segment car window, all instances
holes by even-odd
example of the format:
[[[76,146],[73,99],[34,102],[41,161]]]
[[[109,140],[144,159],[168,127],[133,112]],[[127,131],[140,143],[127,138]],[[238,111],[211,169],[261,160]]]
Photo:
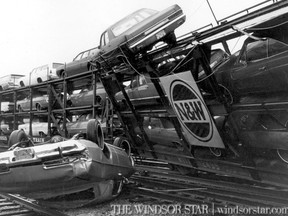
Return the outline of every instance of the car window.
[[[76,61],[81,59],[83,54],[84,53],[81,53],[79,54],[75,57],[73,61]]]
[[[84,114],[80,116],[77,121],[85,121],[86,119],[86,115]]]
[[[146,127],[159,128],[163,128],[161,121],[159,118],[149,117],[144,117],[143,126]]]
[[[152,15],[156,13],[157,11],[152,10],[148,9],[143,9],[125,18],[118,22],[118,24],[111,28],[111,30],[113,33],[115,37],[116,37],[125,32],[134,26],[147,18]]]
[[[104,32],[101,36],[100,41],[100,47],[105,45],[104,36]]]
[[[242,53],[242,55],[240,58],[240,60],[249,62],[258,60],[263,59],[268,57],[268,53],[267,40],[263,40],[259,41],[252,41],[246,45],[246,51]]]
[[[105,44],[109,43],[108,31],[107,33],[107,30],[104,34],[104,36]]]
[[[52,68],[56,68],[64,64],[58,63],[53,63],[52,66]]]
[[[131,88],[135,88],[138,87],[137,82],[137,80],[132,80],[131,84]]]
[[[269,45],[268,52],[268,56],[270,57],[286,51],[288,50],[288,45],[284,43],[273,39],[269,39],[268,43]]]
[[[98,49],[96,48],[91,50],[90,49],[89,56],[95,55],[96,54]]]
[[[162,121],[163,128],[167,128],[167,129],[171,128],[175,128],[175,127],[171,121],[167,119],[163,118],[161,118],[161,123]]]
[[[85,51],[87,52],[84,52],[81,59],[85,58],[89,55],[89,51]]]
[[[100,42],[100,46],[102,46],[106,45],[109,41],[108,33],[106,30],[101,36]]]
[[[139,78],[139,86],[141,86],[147,84],[146,80],[144,75],[140,75]]]

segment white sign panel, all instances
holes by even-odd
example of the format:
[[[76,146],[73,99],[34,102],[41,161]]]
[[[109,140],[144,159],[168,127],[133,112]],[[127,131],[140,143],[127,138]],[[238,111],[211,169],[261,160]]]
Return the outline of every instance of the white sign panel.
[[[225,148],[224,144],[216,127],[213,120],[211,115],[204,101],[196,83],[190,71],[180,73],[160,78],[160,80],[182,127],[185,136],[190,145],[204,146],[208,147],[221,148]]]

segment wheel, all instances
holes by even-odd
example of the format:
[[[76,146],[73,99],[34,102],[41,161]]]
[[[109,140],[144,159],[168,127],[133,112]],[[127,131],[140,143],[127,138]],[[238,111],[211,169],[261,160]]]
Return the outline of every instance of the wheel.
[[[18,112],[23,112],[24,111],[20,105],[18,107]]]
[[[99,121],[95,119],[91,119],[88,121],[87,128],[87,139],[91,141],[96,143],[103,151],[104,148],[104,138],[103,131],[101,125]]]
[[[64,78],[68,76],[67,75],[65,71],[64,70],[60,72],[60,78]]]
[[[29,140],[27,135],[26,134],[23,130],[14,130],[11,134],[9,138],[8,143],[9,148],[15,144],[20,142],[24,142]]]
[[[93,65],[89,64],[88,67],[88,71],[92,71],[96,69]]]
[[[129,142],[128,139],[125,138],[125,137],[119,136],[121,137],[118,137],[114,140],[113,145],[121,148],[124,149],[128,156],[132,155],[131,154],[131,147]]]
[[[37,111],[41,111],[42,109],[42,108],[40,104],[36,104],[36,109]]]
[[[222,152],[221,149],[217,148],[215,148],[209,147],[210,151],[214,156],[218,157],[222,156]]]
[[[96,104],[102,105],[102,98],[100,96],[96,96]]]
[[[42,80],[39,76],[37,79],[37,83],[42,83]]]
[[[72,107],[73,105],[71,100],[67,100],[66,104],[68,108],[69,107]],[[62,101],[63,101],[63,100],[62,99]]]
[[[228,88],[227,88],[224,86],[220,84],[219,85],[219,86],[223,94],[224,98],[229,105],[233,104],[235,102],[233,97],[231,93]]]
[[[287,150],[277,149],[277,153],[280,159],[284,162],[288,164],[288,151]]]
[[[123,187],[123,180],[114,180],[113,188],[112,192],[112,196],[114,197],[118,196],[121,192]]]

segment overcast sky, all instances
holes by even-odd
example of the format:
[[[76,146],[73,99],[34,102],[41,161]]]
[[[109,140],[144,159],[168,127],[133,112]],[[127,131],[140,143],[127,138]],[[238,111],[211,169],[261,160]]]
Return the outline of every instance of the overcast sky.
[[[102,32],[108,27],[123,17],[140,8],[149,8],[158,10],[162,10],[174,4],[178,4],[183,10],[186,15],[186,22],[175,31],[177,36],[190,32],[203,26],[211,23],[215,26],[216,24],[206,0],[98,0],[0,0],[1,5],[0,10],[0,22],[1,26],[0,43],[0,76],[11,74],[28,74],[34,68],[52,62],[69,63],[80,52],[99,45],[99,39]],[[217,19],[221,19],[241,10],[245,9],[265,0],[209,0],[211,6]]]

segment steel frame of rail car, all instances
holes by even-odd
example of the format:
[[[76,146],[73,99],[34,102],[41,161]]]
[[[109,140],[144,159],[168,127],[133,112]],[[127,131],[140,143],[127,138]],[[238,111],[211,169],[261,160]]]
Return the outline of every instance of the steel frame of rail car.
[[[34,141],[39,142],[47,141],[49,139],[54,135],[59,134],[62,136],[67,138],[68,133],[66,128],[67,120],[73,115],[88,112],[92,113],[93,119],[98,115],[107,115],[107,108],[111,109],[111,106],[100,106],[96,100],[96,84],[96,76],[95,71],[88,71],[77,75],[61,79],[59,79],[46,82],[31,86],[24,87],[17,89],[9,90],[0,92],[0,101],[7,101],[13,103],[13,111],[6,113],[0,113],[0,123],[2,120],[9,123],[9,127],[11,131],[18,129],[19,122],[20,122],[25,118],[29,119],[29,132]],[[88,80],[93,86],[93,91],[94,99],[89,107],[67,107],[66,103],[68,94],[75,90],[79,89],[87,84]],[[32,129],[33,119],[37,118],[43,118],[47,123],[47,130],[48,132],[47,137],[32,137]],[[33,96],[35,92],[42,94],[47,94],[49,98],[47,110],[34,110],[32,106],[33,104]],[[30,110],[23,112],[19,112],[16,107],[17,100],[27,97],[25,96],[30,96]],[[8,135],[4,135],[7,137],[1,144],[5,149],[9,148],[8,144]],[[110,132],[106,135],[111,138],[111,128],[108,128]],[[57,131],[53,130],[52,123],[57,129]],[[109,119],[109,125],[111,125],[113,120]],[[62,130],[60,127],[61,120],[63,125]]]
[[[191,43],[196,40],[207,40],[207,46],[209,47],[213,44],[222,43],[225,49],[228,49],[226,41],[233,38],[237,37],[241,34],[238,32],[209,41],[209,37],[230,29],[232,25],[242,23],[254,18],[265,14],[288,6],[288,1],[278,1],[273,4],[255,11],[249,14],[223,24],[210,30],[205,31],[177,41],[177,46],[173,47],[164,46],[145,54],[135,56],[130,54],[125,48],[125,46],[119,46],[117,52],[117,56],[110,56],[106,59],[102,56],[96,58],[93,62],[98,72],[99,77],[103,84],[119,118],[125,126],[126,136],[132,143],[135,151],[141,155],[150,156],[163,160],[163,157],[159,158],[159,154],[167,156],[164,160],[170,163],[196,169],[234,175],[238,177],[243,174],[242,178],[247,178],[259,181],[274,182],[277,177],[281,176],[281,180],[277,184],[286,185],[288,178],[286,171],[282,169],[280,164],[277,168],[281,167],[281,173],[275,172],[272,164],[269,164],[267,170],[260,159],[256,158],[248,151],[239,150],[237,144],[234,146],[225,141],[225,147],[230,151],[237,156],[239,160],[223,160],[207,158],[195,158],[195,147],[188,144],[181,131],[179,121],[173,112],[171,106],[164,93],[159,83],[159,74],[155,66],[162,61],[170,57],[168,56],[186,55],[186,59],[193,58],[198,61],[203,68],[209,80],[209,84],[212,88],[214,97],[218,103],[212,104],[209,108],[213,115],[227,116],[237,108],[236,106],[231,106],[225,99],[213,75],[211,76],[211,69],[206,59],[206,48],[204,44],[200,44],[196,45],[193,51],[189,48],[185,49],[186,45]],[[142,116],[149,116],[168,117],[173,123],[176,131],[182,143],[183,150],[175,153],[156,151],[154,143],[150,141],[143,127]],[[131,101],[122,85],[123,80],[128,77],[133,73],[145,73],[149,74],[160,98],[161,104],[161,109],[152,108],[140,109],[135,107]],[[115,92],[111,87],[112,82],[117,84],[121,91],[125,99],[126,104],[125,108],[117,102],[114,96]],[[177,160],[178,156],[187,159],[190,166]],[[233,129],[237,128],[232,118],[230,127]],[[140,137],[133,129],[137,126],[140,130]],[[225,137],[223,133],[222,138],[227,139],[231,141],[231,137]],[[218,109],[219,102],[223,107]],[[181,60],[177,66],[183,63]],[[192,65],[188,64],[187,68]],[[176,67],[171,71],[174,71]]]
[[[143,126],[142,117],[148,114],[153,114],[157,116],[163,116],[163,114],[170,119],[173,124],[179,138],[182,142],[186,156],[193,156],[194,152],[194,147],[188,143],[182,132],[180,123],[172,109],[172,108],[160,84],[159,78],[153,64],[147,61],[133,62],[125,59],[129,61],[130,71],[136,68],[140,71],[144,71],[151,76],[151,79],[160,97],[163,112],[159,115],[152,110],[149,112],[143,114],[136,109],[132,103],[121,83],[123,77],[120,70],[115,73],[115,68],[107,72],[107,67],[102,67],[101,63],[97,63],[98,67],[99,78],[103,84],[117,114],[123,125],[126,125],[126,135],[133,144],[136,151],[143,151],[142,147],[140,147],[139,139],[144,142],[146,146],[149,146],[149,150],[154,158],[159,158],[155,152],[153,145],[149,140]],[[195,46],[197,47],[186,51],[187,56],[185,57],[188,59],[193,57],[198,60],[208,76],[209,84],[212,88],[214,92],[214,96],[221,102],[225,105],[225,100],[217,83],[214,77],[210,76],[212,72],[206,57],[206,53],[207,47],[204,45]],[[130,111],[124,110],[121,107],[114,97],[115,91],[110,85],[113,79],[116,83],[123,94],[126,102]],[[136,125],[140,128],[141,134],[140,136],[133,131],[133,124],[131,120],[136,122]],[[193,160],[189,160],[192,166],[197,168],[197,166]],[[129,69],[125,68],[121,66],[126,73]]]

